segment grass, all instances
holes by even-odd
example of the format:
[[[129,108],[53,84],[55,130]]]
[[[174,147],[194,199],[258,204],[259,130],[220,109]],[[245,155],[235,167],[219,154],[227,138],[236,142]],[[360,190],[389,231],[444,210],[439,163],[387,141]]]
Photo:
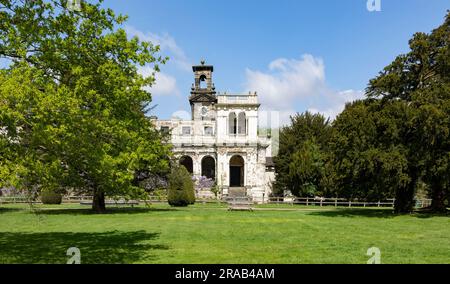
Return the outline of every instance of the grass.
[[[200,204],[187,208],[174,208],[161,204],[149,207],[123,208],[114,208],[102,215],[92,214],[88,208],[78,205],[38,206],[37,214],[29,210],[26,205],[0,205],[0,263],[63,263],[67,262],[66,250],[71,247],[78,247],[81,251],[81,263],[229,263],[366,263],[369,258],[366,254],[369,247],[381,248],[381,263],[450,263],[450,220],[448,216],[436,216],[420,214],[393,216],[390,209],[343,209],[308,207],[294,207],[298,210],[283,211],[263,206],[252,212],[227,212],[226,207],[213,204]],[[291,205],[285,209],[294,209]]]

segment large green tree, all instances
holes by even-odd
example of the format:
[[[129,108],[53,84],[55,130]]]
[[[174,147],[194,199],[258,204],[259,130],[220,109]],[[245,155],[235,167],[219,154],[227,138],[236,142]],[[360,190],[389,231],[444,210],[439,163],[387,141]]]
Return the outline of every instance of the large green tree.
[[[404,126],[406,130],[401,144],[409,149],[408,159],[410,166],[410,176],[420,176],[429,186],[433,211],[445,211],[449,189],[450,167],[449,159],[450,153],[450,114],[449,110],[450,96],[450,12],[448,12],[444,23],[429,34],[421,33],[416,33],[409,42],[410,52],[399,56],[375,78],[371,80],[367,89],[368,97],[390,102],[402,102],[408,105],[408,110],[412,115],[409,120],[404,121]]]
[[[291,117],[291,125],[283,127],[280,132],[279,145],[279,153],[275,160],[276,168],[276,180],[275,193],[281,195],[284,190],[290,190],[295,196],[303,196],[319,194],[323,194],[327,189],[321,181],[325,173],[325,166],[327,146],[331,135],[331,126],[329,120],[318,114],[314,114],[306,112],[301,114],[297,114]]]
[[[347,105],[345,109],[333,123],[331,128],[324,120],[307,113],[293,118],[291,125],[282,129],[280,136],[280,156],[276,159],[277,183],[279,189],[289,189],[298,196],[310,192],[311,188],[319,188],[319,193],[325,196],[335,196],[376,200],[395,196],[395,211],[399,213],[411,212],[414,207],[414,198],[419,184],[424,181],[432,199],[432,210],[437,211],[446,211],[449,203],[450,169],[450,14],[448,13],[444,23],[429,34],[417,33],[409,42],[411,51],[398,57],[370,82],[366,92],[368,98]]]
[[[373,201],[382,200],[395,196],[396,200],[395,208],[399,212],[408,211],[413,205],[414,190],[417,176],[410,175],[412,165],[408,162],[409,150],[402,141],[406,134],[404,126],[409,114],[406,104],[399,102],[383,102],[369,99],[348,104],[333,124],[334,134],[330,144],[332,170],[336,172],[337,194],[342,197],[353,198],[362,198]]]
[[[147,42],[140,42],[138,38],[129,38],[121,26],[127,18],[102,7],[102,0],[95,4],[85,1],[81,1],[81,10],[75,11],[66,8],[67,1],[59,0],[12,1],[0,0],[0,57],[9,60],[10,66],[0,71],[0,78],[0,185],[11,185],[30,191],[38,191],[45,187],[60,188],[73,188],[93,194],[93,209],[99,213],[105,210],[105,196],[138,196],[144,192],[136,184],[137,172],[154,173],[167,170],[169,163],[169,148],[161,143],[161,137],[145,114],[151,101],[151,94],[143,88],[154,83],[154,76],[144,77],[138,73],[138,66],[152,65],[156,73],[159,65],[167,59],[155,56],[159,48]]]

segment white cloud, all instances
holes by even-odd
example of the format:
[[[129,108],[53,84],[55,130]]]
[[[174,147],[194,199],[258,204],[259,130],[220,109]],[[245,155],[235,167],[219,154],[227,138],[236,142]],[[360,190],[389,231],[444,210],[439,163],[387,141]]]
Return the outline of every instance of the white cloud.
[[[177,86],[177,82],[175,78],[169,75],[162,72],[155,72],[155,80],[154,84],[150,87],[144,88],[151,93],[156,96],[179,95],[180,92]],[[144,67],[141,67],[137,70],[140,74],[146,77],[151,76],[154,72],[153,68],[148,66]]]
[[[173,77],[164,73],[156,73],[156,80],[154,86],[151,87],[151,92],[156,95],[177,95],[180,93],[177,87],[176,79]]]
[[[191,61],[186,55],[183,49],[179,47],[175,39],[167,33],[162,34],[158,34],[149,32],[145,33],[131,26],[127,26],[125,29],[127,33],[132,36],[137,36],[140,40],[144,41],[151,42],[155,45],[159,45],[164,56],[169,56],[169,63],[173,63],[179,68],[184,71],[190,71],[192,66]]]
[[[265,110],[279,111],[280,121],[282,125],[289,123],[289,117],[295,113],[294,108],[298,108],[298,104],[302,104],[305,109],[295,109],[299,112],[309,110],[313,112],[319,112],[333,119],[343,110],[346,102],[350,102],[363,97],[363,92],[351,90],[343,91],[334,91],[327,87],[325,76],[325,65],[322,59],[313,56],[305,53],[300,59],[292,59],[280,58],[273,61],[268,65],[268,72],[247,69],[246,74],[245,91],[257,91],[261,103]]]
[[[190,113],[184,110],[181,110],[174,112],[171,117],[173,119],[178,119],[186,121],[191,120],[192,118]]]
[[[356,100],[364,98],[364,91],[349,90],[345,90],[347,91],[331,92],[324,94],[323,99],[327,101],[326,106],[315,108],[314,107],[307,109],[313,113],[320,113],[326,117],[330,117],[333,121],[344,109],[346,103],[355,101]]]

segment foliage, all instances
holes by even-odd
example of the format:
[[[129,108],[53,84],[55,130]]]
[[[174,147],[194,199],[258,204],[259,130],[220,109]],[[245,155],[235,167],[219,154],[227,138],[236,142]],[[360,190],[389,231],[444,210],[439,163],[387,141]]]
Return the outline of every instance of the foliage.
[[[215,183],[216,182],[212,179],[205,176],[201,176],[197,178],[194,178],[195,183],[196,187],[197,188],[202,190],[205,189],[211,189]]]
[[[414,199],[418,187],[428,190],[428,194],[433,199],[432,206],[433,211],[446,211],[449,205],[450,171],[450,11],[443,24],[429,34],[418,33],[409,41],[410,52],[399,56],[376,77],[370,81],[366,93],[368,98],[347,105],[345,109],[330,126],[322,117],[307,113],[293,117],[291,125],[282,129],[280,137],[280,154],[276,161],[278,194],[285,189],[290,189],[296,196],[318,195],[379,200],[395,196],[395,211],[399,213],[411,212],[414,207]]]
[[[4,0],[0,9],[0,57],[10,60],[11,66],[0,71],[0,186],[14,186],[20,189],[49,189],[70,187],[94,196],[93,209],[101,213],[105,210],[104,195],[114,196],[137,197],[145,193],[136,180],[137,173],[142,172],[159,174],[169,168],[169,147],[161,144],[161,137],[145,114],[151,101],[151,94],[144,89],[154,83],[154,75],[144,77],[138,73],[137,67],[150,64],[156,72],[166,59],[154,56],[160,48],[148,42],[140,42],[138,38],[129,39],[121,26],[127,18],[110,10],[101,8],[102,0],[95,5],[83,0],[81,11],[71,11],[65,8],[66,1],[59,0],[13,1]]]
[[[62,194],[57,192],[47,190],[43,190],[41,193],[40,197],[43,204],[54,205],[58,205],[62,203]]]
[[[284,190],[289,190],[295,195],[300,196],[305,194],[305,188],[309,189],[307,195],[311,195],[324,190],[320,181],[324,175],[325,161],[325,153],[328,142],[331,136],[331,126],[329,121],[319,114],[314,114],[308,112],[291,117],[291,125],[282,128],[280,132],[280,137],[279,154],[274,160],[276,167],[276,182],[274,190],[276,195],[282,195]]]
[[[291,161],[289,165],[289,175],[292,179],[293,184],[291,188],[292,193],[297,196],[315,196],[317,188],[320,184],[321,179],[324,174],[324,158],[319,146],[310,140],[307,140],[297,151],[292,154]]]
[[[139,173],[135,178],[139,187],[143,188],[147,193],[153,193],[156,191],[160,190],[167,189],[168,186],[167,175],[166,173]]]
[[[421,33],[416,33],[409,43],[411,51],[406,54],[399,56],[375,78],[371,80],[367,92],[369,97],[391,102],[401,102],[407,105],[408,112],[411,114],[404,124],[404,135],[401,144],[409,150],[407,157],[409,164],[409,175],[413,177],[413,182],[417,183],[420,176],[429,186],[430,194],[433,199],[433,211],[446,211],[446,206],[450,183],[450,165],[449,161],[450,151],[450,12],[448,12],[444,23],[429,34]],[[398,208],[402,211],[407,211],[411,208]]]
[[[180,207],[184,207],[195,203],[195,197],[194,184],[192,178],[190,174],[185,167],[181,166],[174,166],[169,176],[168,202],[171,206]]]
[[[218,185],[217,186],[217,182],[214,182],[213,186],[211,187],[211,191],[214,195],[217,200],[220,192],[220,189]]]
[[[395,196],[396,192],[407,190],[411,179],[408,175],[408,162],[406,158],[408,154],[407,150],[399,144],[402,134],[401,130],[404,119],[404,107],[402,103],[381,105],[380,102],[367,100],[349,104],[344,111],[336,120],[333,125],[335,131],[330,145],[333,168],[337,174],[335,180],[338,186],[337,196],[349,198],[362,198],[374,201],[381,200]],[[399,116],[394,120],[394,115]]]

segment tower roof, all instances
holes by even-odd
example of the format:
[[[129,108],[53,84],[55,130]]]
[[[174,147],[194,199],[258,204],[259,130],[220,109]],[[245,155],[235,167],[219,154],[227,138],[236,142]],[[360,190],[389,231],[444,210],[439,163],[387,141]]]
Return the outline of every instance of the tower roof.
[[[203,60],[201,60],[201,64],[199,65],[197,65],[193,66],[193,70],[194,72],[201,71],[209,71],[213,72],[213,68],[214,69],[212,65],[205,65],[205,61]]]

